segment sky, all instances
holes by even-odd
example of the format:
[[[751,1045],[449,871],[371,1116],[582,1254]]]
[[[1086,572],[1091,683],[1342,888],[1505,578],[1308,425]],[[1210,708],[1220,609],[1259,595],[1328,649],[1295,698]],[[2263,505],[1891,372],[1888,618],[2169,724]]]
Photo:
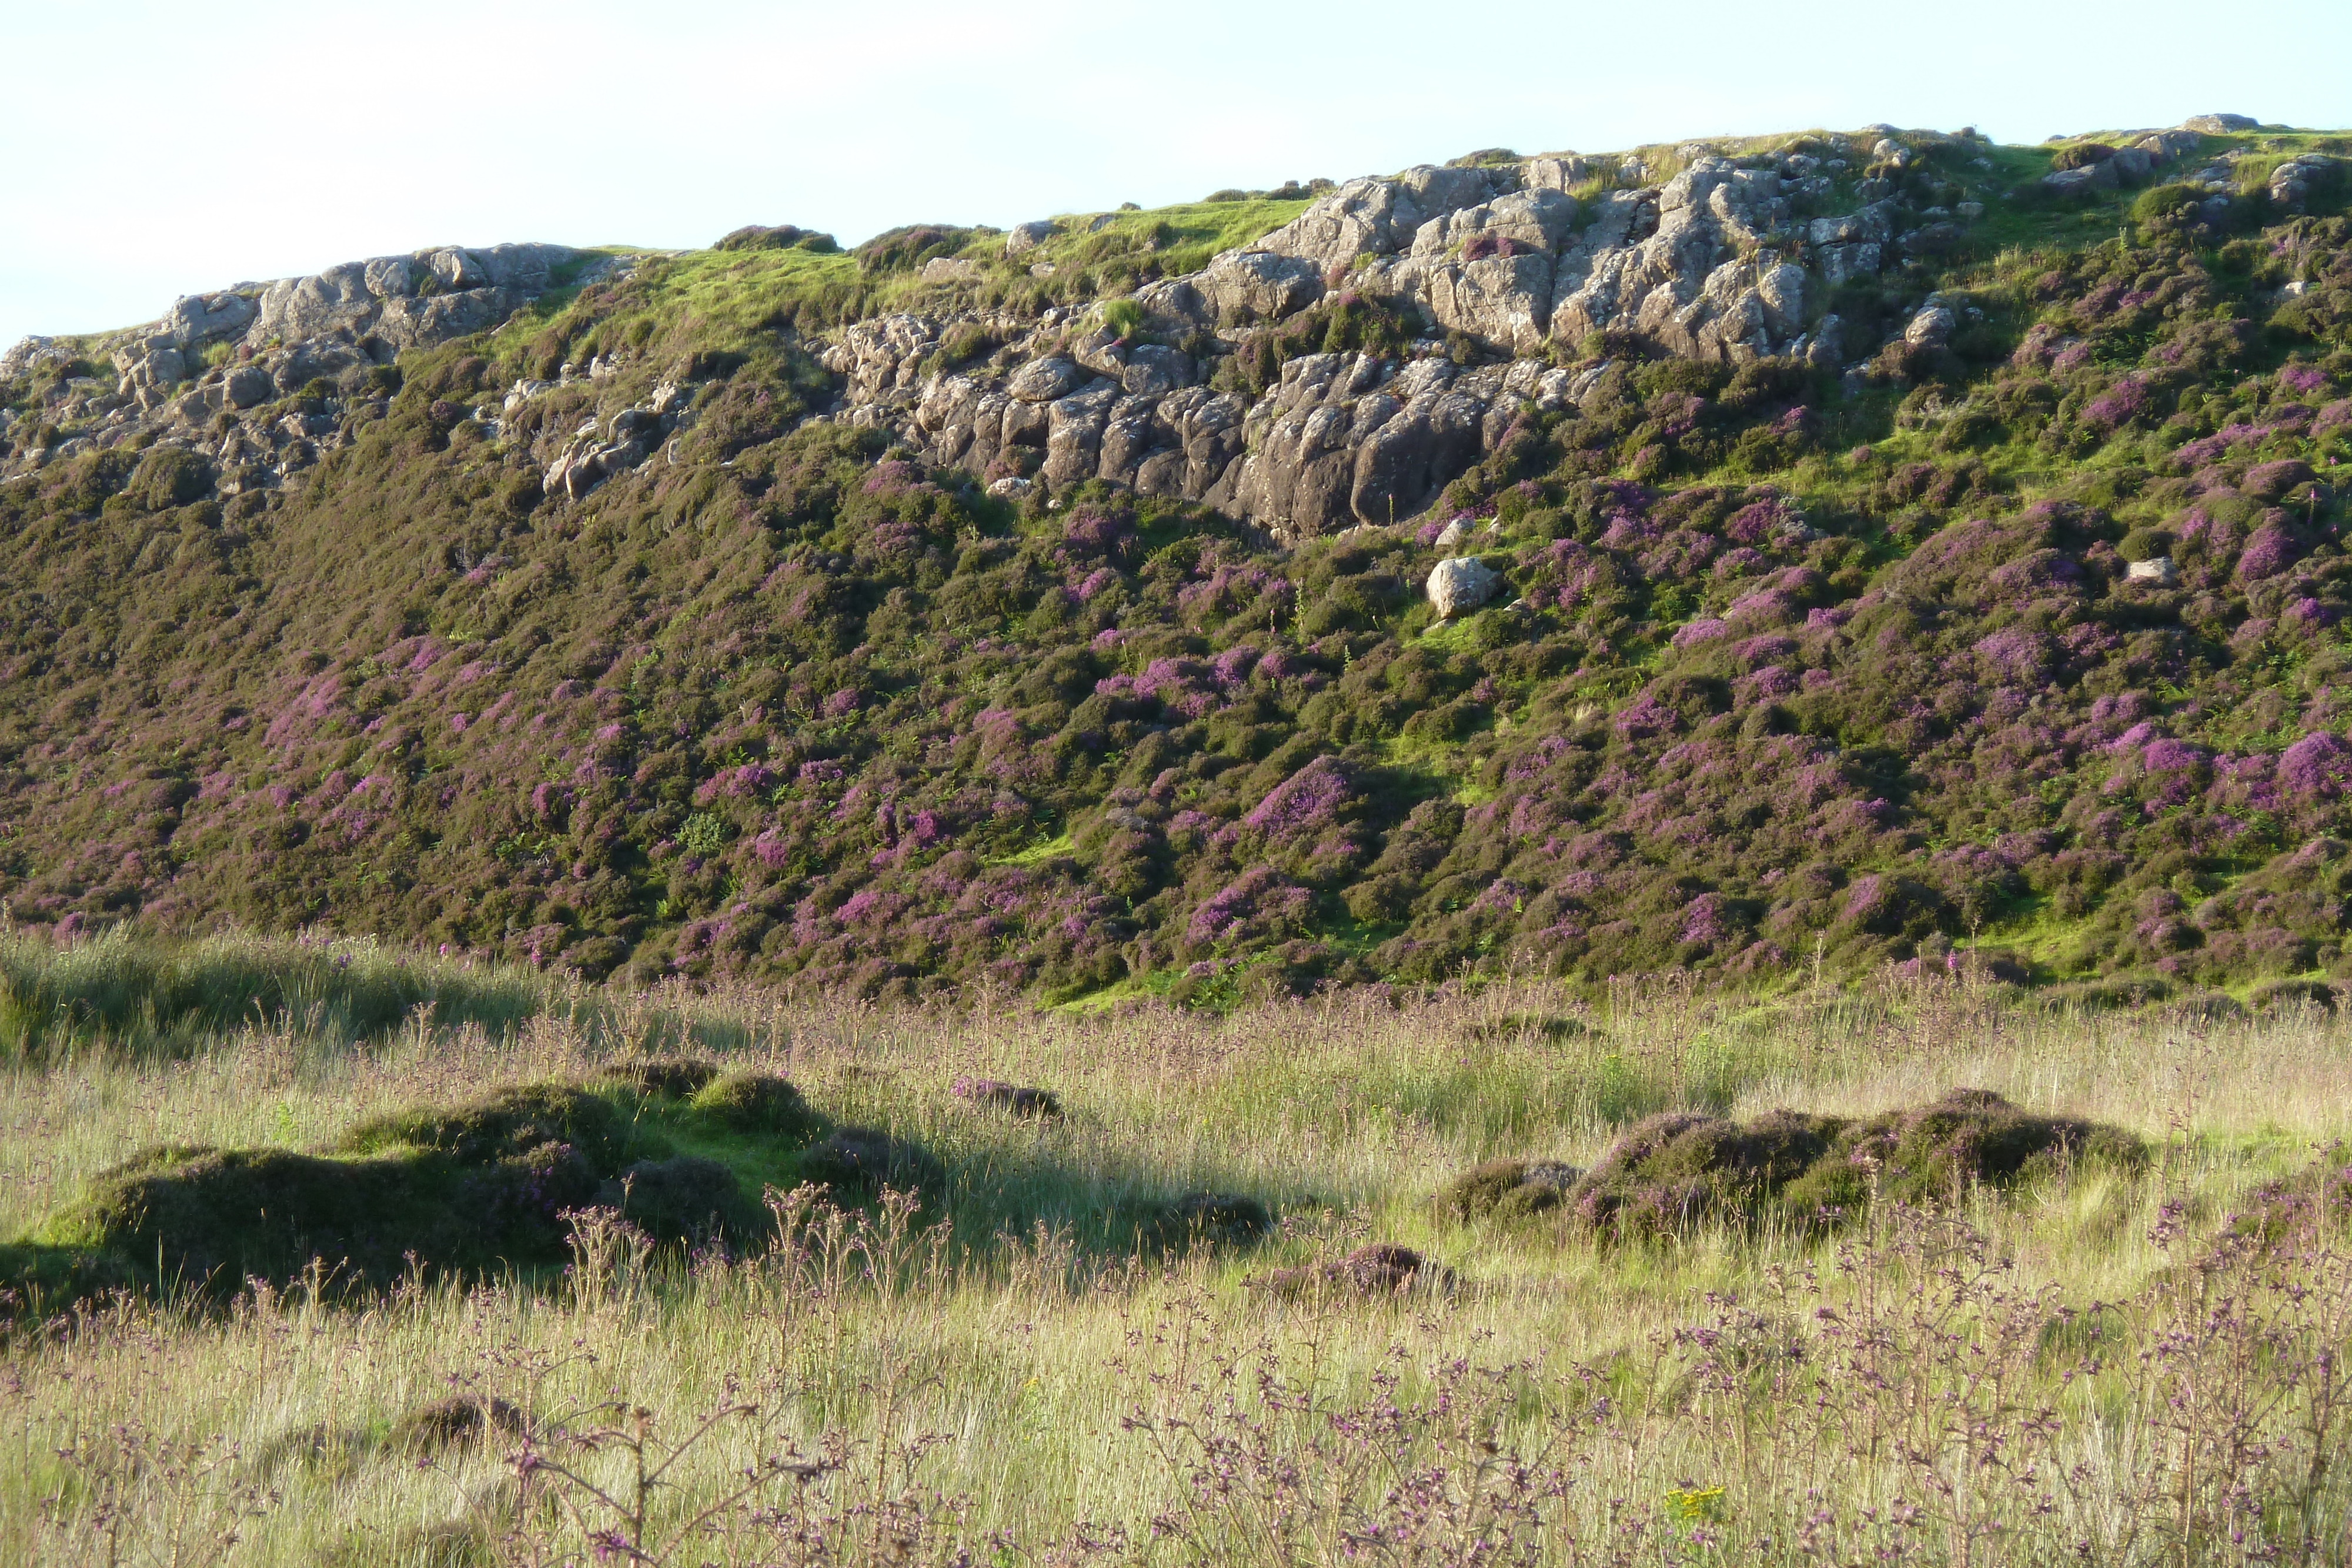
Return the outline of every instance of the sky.
[[[1009,225],[1050,214],[1195,200],[1215,189],[1391,171],[1487,147],[1601,152],[1649,141],[1885,122],[2028,141],[2090,129],[2166,125],[2216,110],[2306,126],[2352,127],[2352,6],[2344,0],[2272,0],[2247,14],[2156,0],[2124,5],[2061,0],[1785,5],[1490,0],[1471,7],[1286,0],[1049,0],[608,4],[602,0],[395,7],[215,0],[205,5],[0,0],[0,58],[12,62],[0,102],[0,347],[26,334],[103,330],[160,317],[175,297],[426,246],[527,240],[691,247],[752,222],[828,229],[845,243],[912,221]]]

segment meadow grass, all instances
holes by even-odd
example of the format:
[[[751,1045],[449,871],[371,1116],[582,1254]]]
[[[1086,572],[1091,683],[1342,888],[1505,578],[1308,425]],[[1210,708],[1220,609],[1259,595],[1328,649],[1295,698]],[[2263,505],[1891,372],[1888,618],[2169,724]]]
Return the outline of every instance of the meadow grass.
[[[1218,1015],[1147,1007],[1070,1017],[987,1000],[950,1012],[779,1000],[757,991],[632,997],[479,971],[535,1006],[442,1019],[425,1005],[371,1032],[285,1008],[213,1032],[110,1040],[97,1029],[0,1078],[0,1238],[30,1236],[131,1150],[160,1140],[319,1148],[373,1114],[544,1078],[585,1078],[612,1057],[683,1042],[791,1077],[822,1112],[924,1143],[951,1173],[939,1201],[843,1211],[772,1193],[780,1240],[754,1256],[664,1257],[591,1215],[562,1277],[429,1280],[356,1301],[315,1285],[251,1290],[231,1305],[119,1299],[14,1335],[0,1438],[0,1553],[12,1561],[292,1563],[1413,1562],[2342,1562],[2352,1486],[2342,1474],[2352,1290],[2332,1231],[2254,1248],[2213,1239],[2352,1126],[2352,1062],[2342,1021],[2318,1010],[2238,1020],[2036,1010],[1969,984],[1794,997],[1766,1007],[1664,985],[1626,986],[1596,1009],[1543,986],[1503,985],[1402,1007],[1352,995]],[[2145,1170],[2083,1169],[2018,1193],[1958,1192],[1939,1214],[1884,1207],[1829,1239],[1704,1225],[1658,1245],[1600,1247],[1564,1218],[1454,1223],[1429,1201],[1453,1174],[1496,1155],[1592,1162],[1626,1124],[1657,1110],[1869,1112],[1916,1104],[1957,1085],[2123,1126],[2153,1147]],[[1278,1233],[1248,1251],[1139,1252],[1119,1216],[1193,1189],[1255,1196],[1280,1216]],[[1246,1280],[1371,1241],[1410,1245],[1456,1271],[1451,1292],[1270,1294]],[[1042,1123],[973,1111],[947,1092],[963,1072],[1053,1087],[1067,1113]],[[488,1399],[505,1402],[485,1430],[450,1432]]]

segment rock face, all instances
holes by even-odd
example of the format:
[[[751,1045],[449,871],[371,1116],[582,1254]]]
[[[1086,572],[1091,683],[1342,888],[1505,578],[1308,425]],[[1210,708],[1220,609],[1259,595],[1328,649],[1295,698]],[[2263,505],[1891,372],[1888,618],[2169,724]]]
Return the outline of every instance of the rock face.
[[[1876,127],[1799,152],[1732,160],[1694,142],[1667,163],[1560,154],[1348,181],[1262,238],[1132,295],[1142,326],[1121,337],[1079,308],[1025,315],[939,307],[850,323],[813,345],[838,391],[820,418],[887,431],[931,462],[965,468],[1000,495],[1097,481],[1202,503],[1288,536],[1410,520],[1529,415],[1558,412],[1587,397],[1610,363],[1591,364],[1595,341],[1734,365],[1776,355],[1851,371],[1879,350],[1828,308],[1842,286],[1887,276],[1953,245],[1982,204],[1911,210],[1893,176],[1917,161],[1923,134]],[[355,398],[394,353],[491,328],[567,272],[577,281],[631,266],[550,246],[519,245],[375,257],[299,277],[179,299],[163,319],[117,340],[114,392],[82,401],[106,405],[100,446],[142,431],[202,450],[225,474],[273,483],[337,437],[245,422],[224,434],[212,423],[305,391]],[[648,406],[541,447],[547,492],[574,497],[653,456],[675,426],[674,411]],[[2202,120],[2118,148],[2076,149],[2093,161],[2050,177],[2059,183],[2132,181],[2201,145]],[[1312,352],[1323,318],[1368,305],[1387,323],[1389,352]],[[1942,347],[1958,327],[1952,308],[1915,296],[1895,337],[1922,350]],[[2279,166],[2272,194],[2291,206],[2337,169],[2314,155]],[[982,262],[935,257],[921,277],[946,285],[982,277]],[[1024,257],[1058,232],[1044,220],[1011,231],[1003,254]],[[548,383],[523,382],[505,400],[508,415]],[[8,356],[24,366],[50,350],[30,340]],[[948,345],[977,342],[983,351],[952,360]]]
[[[371,372],[405,349],[430,346],[491,328],[552,286],[561,267],[586,277],[634,265],[625,258],[597,258],[582,267],[579,252],[554,245],[502,245],[482,249],[444,247],[342,264],[315,275],[182,298],[157,321],[113,336],[110,356],[117,379],[113,392],[89,396],[84,409],[100,420],[89,444],[106,448],[140,434],[200,453],[215,465],[224,495],[277,485],[339,443],[339,421],[324,415],[290,415],[269,423],[242,420],[223,430],[215,423],[306,391],[348,403],[369,394]],[[43,357],[46,340],[28,340],[0,359],[0,370],[12,374]],[[12,465],[38,465],[68,453],[62,448],[14,453]]]
[[[1829,159],[1802,153],[1735,162],[1694,147],[1685,168],[1654,186],[1638,162],[1559,154],[1483,167],[1426,167],[1346,183],[1255,244],[1214,256],[1200,272],[1148,284],[1133,297],[1147,323],[1144,340],[1129,342],[1061,311],[1030,321],[980,315],[898,316],[848,326],[821,353],[844,390],[829,419],[888,430],[933,462],[962,466],[1008,494],[1034,482],[1056,488],[1091,478],[1206,504],[1280,532],[1303,535],[1408,519],[1508,433],[1521,409],[1560,410],[1592,383],[1547,363],[1556,346],[1575,356],[1594,333],[1622,334],[1664,352],[1734,363],[1782,354],[1832,367],[1877,345],[1849,342],[1827,302],[1837,287],[1958,238],[1958,225],[1906,208],[1872,180],[1841,214]],[[1209,384],[1216,362],[1328,301],[1366,299],[1420,324],[1423,335],[1405,355],[1308,353],[1284,361],[1276,382],[1256,397]],[[940,367],[940,346],[968,322],[1003,346],[987,363]],[[1914,321],[1915,341],[1941,341],[1954,320],[1948,310]],[[1028,225],[1007,238],[1008,254],[1034,248],[1049,228]],[[1871,134],[1900,153],[1868,153],[1891,168],[1911,156],[1891,130]]]

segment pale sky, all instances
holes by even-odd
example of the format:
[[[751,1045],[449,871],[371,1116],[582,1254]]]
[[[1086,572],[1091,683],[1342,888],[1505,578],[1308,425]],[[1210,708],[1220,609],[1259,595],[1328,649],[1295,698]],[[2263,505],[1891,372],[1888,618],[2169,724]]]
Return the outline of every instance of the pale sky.
[[[1194,200],[1217,188],[1386,172],[1489,146],[1603,151],[1651,141],[1888,121],[2025,141],[2092,128],[2164,125],[2211,110],[2309,126],[2352,126],[2352,3],[2274,0],[2257,7],[2008,0],[1925,6],[1892,0],[1794,5],[1492,0],[1464,5],[1248,0],[845,4],[526,2],[394,6],[215,0],[205,5],[0,0],[0,347],[24,335],[113,329],[159,316],[176,296],[430,245],[520,240],[698,246],[742,224],[793,222],[856,240],[910,221],[1010,224],[1053,213]]]

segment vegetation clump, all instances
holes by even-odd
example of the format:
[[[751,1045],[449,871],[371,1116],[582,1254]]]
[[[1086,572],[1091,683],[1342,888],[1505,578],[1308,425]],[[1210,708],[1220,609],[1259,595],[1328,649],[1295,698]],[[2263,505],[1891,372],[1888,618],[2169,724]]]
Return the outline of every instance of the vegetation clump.
[[[1018,1085],[1002,1080],[959,1076],[950,1086],[950,1094],[977,1107],[1003,1110],[1016,1117],[1059,1119],[1064,1113],[1059,1096],[1051,1090]]]
[[[694,1058],[652,1057],[613,1063],[600,1074],[602,1082],[645,1096],[667,1099],[695,1096],[719,1076],[719,1070],[709,1061]]]
[[[1457,1280],[1451,1269],[1409,1247],[1392,1243],[1372,1243],[1358,1249],[1339,1259],[1312,1264],[1274,1270],[1248,1278],[1244,1285],[1273,1296],[1296,1297],[1313,1294],[1345,1293],[1369,1299],[1391,1298],[1412,1292],[1451,1294]]]
[[[1202,1191],[1190,1193],[1149,1207],[1138,1227],[1139,1239],[1147,1249],[1174,1251],[1251,1244],[1271,1234],[1276,1225],[1272,1210],[1261,1200],[1246,1195]]]
[[[803,1155],[799,1166],[805,1180],[824,1185],[838,1196],[854,1200],[873,1197],[887,1189],[935,1197],[945,1188],[946,1168],[928,1149],[879,1129],[854,1126],[839,1128]]]
[[[1465,1219],[1490,1216],[1504,1220],[1549,1212],[1563,1205],[1569,1191],[1584,1173],[1578,1167],[1559,1161],[1504,1158],[1486,1162],[1466,1171],[1447,1183],[1438,1195],[1439,1208],[1454,1217]]]
[[[431,1450],[497,1437],[520,1437],[529,1425],[522,1408],[500,1396],[457,1394],[439,1398],[404,1413],[392,1427],[391,1443],[405,1448]]]
[[[761,1208],[730,1165],[703,1154],[677,1152],[665,1127],[688,1137],[709,1122],[766,1145],[761,1158],[784,1157],[827,1124],[785,1080],[750,1072],[710,1078],[709,1064],[660,1058],[604,1082],[605,1089],[655,1100],[655,1114],[631,1122],[607,1092],[552,1082],[506,1089],[463,1105],[415,1108],[366,1120],[322,1152],[173,1145],[153,1147],[99,1174],[88,1197],[0,1258],[10,1288],[57,1301],[124,1281],[230,1295],[252,1280],[289,1282],[320,1268],[338,1289],[379,1289],[417,1270],[468,1276],[554,1264],[568,1253],[572,1214],[594,1207],[608,1208],[658,1243],[753,1239],[766,1228]],[[918,1155],[894,1143],[882,1163],[907,1186]],[[807,1157],[829,1173],[847,1155],[833,1148]],[[688,1082],[703,1085],[691,1100],[677,1103]]]
[[[660,1243],[724,1237],[740,1241],[756,1234],[761,1227],[761,1207],[745,1195],[734,1172],[723,1162],[696,1155],[677,1155],[637,1161],[604,1184],[596,1192],[597,1206],[612,1209]]]
[[[1612,1239],[1672,1237],[1711,1220],[1743,1225],[1776,1224],[1800,1230],[1832,1228],[1880,1199],[1915,1206],[1957,1203],[1975,1187],[2014,1188],[2082,1163],[2135,1169],[2147,1156],[2141,1140],[2116,1128],[2077,1119],[2033,1114],[1989,1092],[1958,1088],[1925,1106],[1856,1119],[1780,1110],[1746,1123],[1691,1113],[1662,1113],[1630,1130],[1565,1194],[1565,1206],[1578,1227]]]
[[[816,1135],[824,1121],[807,1103],[797,1086],[774,1074],[733,1071],[709,1080],[692,1097],[690,1109],[731,1131],[799,1142]]]
[[[629,1134],[611,1100],[572,1084],[541,1083],[502,1090],[472,1103],[448,1108],[425,1108],[395,1113],[362,1122],[341,1139],[338,1152],[365,1154],[404,1147],[446,1154],[461,1165],[477,1166],[515,1156],[551,1144],[576,1147],[593,1167],[606,1170],[618,1159]]]

